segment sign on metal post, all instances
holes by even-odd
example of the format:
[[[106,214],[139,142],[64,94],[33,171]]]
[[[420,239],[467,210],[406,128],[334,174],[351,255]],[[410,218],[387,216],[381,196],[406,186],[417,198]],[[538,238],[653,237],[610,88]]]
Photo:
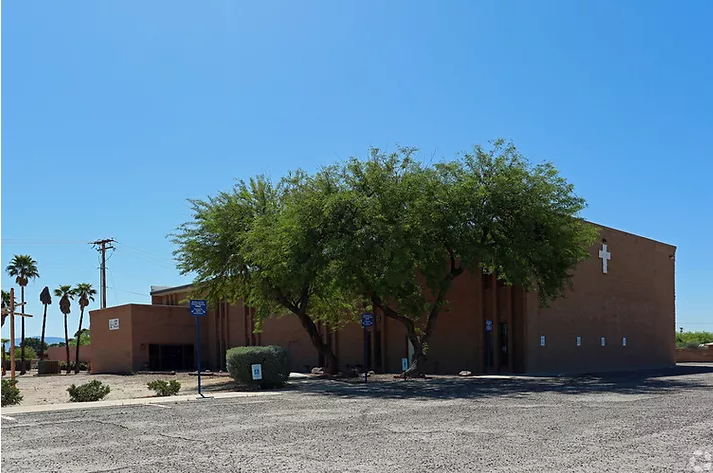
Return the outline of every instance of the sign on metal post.
[[[493,321],[491,320],[486,320],[485,323],[485,331],[488,332],[492,332],[493,330]]]
[[[402,371],[404,371],[404,372],[408,370],[409,366],[408,358],[402,358]]]
[[[364,373],[365,383],[369,382],[368,381],[369,351],[368,328],[369,327],[373,326],[374,320],[373,314],[369,313],[363,313],[362,316],[362,324],[364,332]]]
[[[200,321],[199,317],[207,316],[207,304],[206,300],[190,300],[189,304],[190,314],[196,318],[196,353],[198,385],[198,392],[201,397],[203,397],[201,385],[201,360],[200,349],[201,345],[200,336]]]

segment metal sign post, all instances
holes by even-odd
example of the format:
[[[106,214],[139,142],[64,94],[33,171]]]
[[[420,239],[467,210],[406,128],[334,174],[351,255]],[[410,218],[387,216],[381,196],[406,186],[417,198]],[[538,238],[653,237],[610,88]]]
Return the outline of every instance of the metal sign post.
[[[364,332],[364,371],[365,383],[369,382],[368,381],[368,375],[369,353],[368,328],[369,327],[373,326],[373,314],[369,313],[363,313],[362,316],[362,324]]]
[[[190,300],[189,307],[190,305],[190,314],[196,318],[196,353],[198,385],[198,394],[202,397],[206,397],[202,394],[201,379],[201,358],[200,349],[201,345],[200,334],[200,317],[203,317],[207,315],[207,302],[204,300]]]

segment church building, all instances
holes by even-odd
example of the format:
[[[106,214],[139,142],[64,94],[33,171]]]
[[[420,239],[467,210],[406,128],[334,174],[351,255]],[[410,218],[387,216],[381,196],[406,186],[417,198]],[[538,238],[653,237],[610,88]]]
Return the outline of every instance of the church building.
[[[675,299],[675,247],[670,245],[596,224],[600,231],[600,239],[590,249],[590,257],[574,268],[572,284],[565,297],[552,302],[549,308],[541,308],[536,294],[504,285],[492,275],[466,273],[455,279],[449,295],[449,310],[440,316],[429,343],[427,372],[433,374],[454,374],[464,370],[481,373],[565,374],[666,367],[674,365]],[[96,373],[127,372],[150,370],[194,370],[196,365],[196,318],[190,316],[187,301],[191,285],[176,287],[151,287],[151,304],[128,304],[90,312],[92,340],[92,371]],[[234,346],[279,345],[289,350],[293,371],[306,371],[323,364],[296,316],[265,319],[262,332],[255,333],[254,311],[248,306],[223,303],[208,309],[208,316],[200,317],[201,359],[203,369],[225,370],[225,352]],[[401,372],[403,360],[412,354],[404,329],[400,323],[377,312],[368,331],[369,369],[391,373]],[[318,326],[326,343],[332,347],[342,366],[363,368],[365,343],[362,326],[356,321],[339,330]]]

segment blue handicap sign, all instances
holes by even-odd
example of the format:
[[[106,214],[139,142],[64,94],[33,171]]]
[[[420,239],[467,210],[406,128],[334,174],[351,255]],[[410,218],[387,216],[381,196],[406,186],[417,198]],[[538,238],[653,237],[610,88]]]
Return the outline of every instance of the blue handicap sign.
[[[373,314],[367,313],[363,314],[362,315],[362,326],[364,327],[368,327],[373,326]]]
[[[190,305],[190,314],[193,316],[203,316],[207,315],[207,305],[206,300],[190,300],[189,307]]]

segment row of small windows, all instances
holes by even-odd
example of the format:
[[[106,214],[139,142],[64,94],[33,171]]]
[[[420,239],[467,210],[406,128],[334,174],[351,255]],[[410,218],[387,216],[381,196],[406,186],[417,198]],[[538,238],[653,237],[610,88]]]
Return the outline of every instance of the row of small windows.
[[[546,346],[546,338],[543,334],[540,339],[540,346]],[[601,337],[600,342],[601,346],[603,347],[607,346],[607,344],[606,337]],[[582,342],[582,337],[577,335],[576,340],[576,346],[581,346]],[[621,342],[622,346],[627,346],[627,337],[622,337]]]

